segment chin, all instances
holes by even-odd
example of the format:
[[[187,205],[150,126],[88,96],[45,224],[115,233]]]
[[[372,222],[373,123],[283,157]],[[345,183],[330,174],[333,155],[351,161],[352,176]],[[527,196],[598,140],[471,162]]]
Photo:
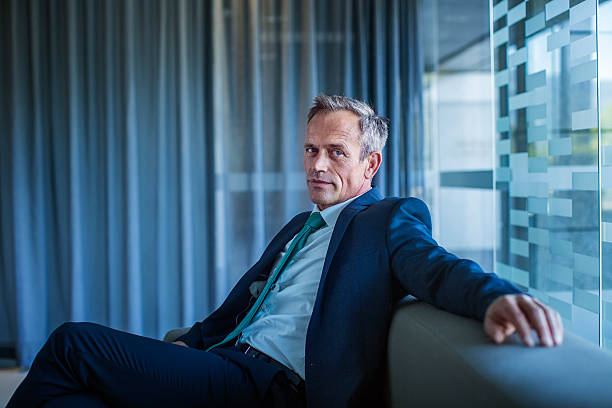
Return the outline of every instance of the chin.
[[[326,196],[328,195],[320,192],[310,192],[310,198],[313,203],[320,206],[330,206],[333,201],[333,200]]]

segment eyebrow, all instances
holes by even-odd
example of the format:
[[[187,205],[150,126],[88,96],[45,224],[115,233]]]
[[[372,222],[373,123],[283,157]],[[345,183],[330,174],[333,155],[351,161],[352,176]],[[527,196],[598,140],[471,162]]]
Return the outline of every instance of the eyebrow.
[[[346,149],[346,145],[342,144],[330,144],[323,147],[328,148],[342,149],[342,150]],[[311,144],[304,144],[304,148],[316,147],[315,145]]]

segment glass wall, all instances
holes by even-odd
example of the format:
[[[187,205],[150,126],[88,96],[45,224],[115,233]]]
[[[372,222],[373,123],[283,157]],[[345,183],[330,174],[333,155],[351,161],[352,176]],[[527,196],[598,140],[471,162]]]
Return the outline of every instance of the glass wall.
[[[601,312],[602,332],[602,342],[604,347],[612,350],[612,1],[599,1],[597,29],[598,33],[598,76],[600,92],[599,96],[600,120],[600,165],[601,183],[601,220],[602,256],[601,260],[602,282],[602,308]]]
[[[496,272],[524,288],[559,311],[567,329],[594,343],[599,343],[600,274],[598,138],[596,23],[596,1],[592,0],[579,2],[566,0],[504,1],[496,1],[492,9],[495,98],[496,164],[495,178],[498,195],[498,247],[496,255]]]
[[[492,90],[490,69],[489,20],[488,0],[468,0],[460,2],[449,0],[422,1],[422,20],[425,64],[424,81],[424,112],[426,151],[426,184],[425,198],[432,213],[434,236],[445,248],[459,256],[476,260],[486,271],[492,271],[495,239],[494,194],[492,187],[493,160],[492,125]]]
[[[424,101],[427,177],[425,198],[432,210],[435,238],[450,251],[477,261],[487,270],[495,272],[557,309],[563,317],[566,329],[596,344],[612,349],[612,52],[612,15],[612,0],[468,0],[464,1],[436,0],[421,2],[425,56]]]

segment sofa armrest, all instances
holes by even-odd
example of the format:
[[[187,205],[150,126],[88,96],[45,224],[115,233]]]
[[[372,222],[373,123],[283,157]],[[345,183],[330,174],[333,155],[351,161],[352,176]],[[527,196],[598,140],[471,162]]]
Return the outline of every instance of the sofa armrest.
[[[164,342],[173,342],[178,338],[189,331],[190,330],[189,326],[184,328],[179,328],[171,330],[165,334],[164,338],[163,339]]]
[[[425,303],[411,301],[400,305],[394,315],[389,335],[389,370],[391,401],[392,407],[419,406],[435,406],[514,407],[518,406],[539,407],[600,407],[612,405],[612,388],[609,383],[612,376],[612,354],[570,333],[566,333],[563,345],[555,348],[528,348],[522,345],[518,336],[513,336],[502,345],[495,345],[484,333],[481,322],[442,311]]]

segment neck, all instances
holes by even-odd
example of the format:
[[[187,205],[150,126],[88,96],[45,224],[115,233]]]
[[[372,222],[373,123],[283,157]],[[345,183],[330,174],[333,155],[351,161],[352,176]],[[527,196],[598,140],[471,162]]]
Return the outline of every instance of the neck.
[[[372,188],[371,184],[369,180],[364,180],[364,182],[361,187],[359,191],[355,196],[359,196],[372,189]]]
[[[362,186],[358,191],[358,192],[345,200],[343,202],[345,202],[351,199],[359,196],[367,192],[372,189],[372,186],[368,184],[369,185],[362,185]],[[340,202],[332,204],[320,206],[322,205],[318,204],[317,203],[317,207],[319,211],[321,211],[325,210],[325,209],[341,203],[342,202]]]

